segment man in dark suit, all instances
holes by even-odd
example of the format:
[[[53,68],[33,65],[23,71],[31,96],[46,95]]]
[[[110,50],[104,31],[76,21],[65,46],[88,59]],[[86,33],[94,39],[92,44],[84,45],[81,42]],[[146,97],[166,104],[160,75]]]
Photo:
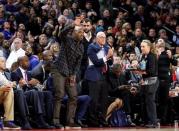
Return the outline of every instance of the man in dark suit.
[[[88,65],[88,59],[87,52],[88,46],[92,43],[94,39],[94,35],[92,31],[92,22],[91,20],[87,18],[88,19],[84,19],[82,22],[84,30],[84,37],[82,42],[84,46],[84,50],[83,57],[81,63],[80,72],[81,70],[81,79],[85,78],[84,77],[84,75]]]
[[[87,53],[89,60],[89,65],[87,69],[85,74],[85,78],[88,82],[89,90],[89,95],[92,99],[92,103],[89,108],[89,124],[92,126],[97,126],[101,125],[106,126],[107,124],[105,121],[106,108],[106,104],[108,95],[108,89],[106,80],[106,76],[108,69],[108,64],[112,64],[112,60],[113,52],[107,44],[106,46],[106,36],[104,32],[98,32],[96,38],[96,43],[93,43],[89,45]]]
[[[49,50],[45,50],[42,54],[43,61],[42,59],[37,66],[30,72],[32,76],[33,77],[39,80],[42,85],[46,79],[47,81],[47,79],[49,76],[50,69],[50,65],[53,59],[53,56],[51,51]]]
[[[39,81],[35,79],[31,78],[31,76],[27,71],[29,65],[29,61],[27,56],[23,56],[18,59],[19,68],[14,72],[12,72],[11,77],[13,81],[16,81],[17,85],[17,90],[23,90],[24,94],[26,98],[26,100],[28,104],[33,106],[34,107],[33,110],[35,114],[35,120],[38,125],[36,126],[39,128],[52,128],[44,121],[43,114],[45,112],[44,105],[48,105],[48,109],[49,107],[50,109],[49,104],[53,103],[52,102],[52,96],[49,95],[52,93],[48,92],[45,95],[45,93],[41,91],[37,91],[39,90],[35,88],[39,83]],[[47,100],[45,104],[44,102],[44,98],[46,98],[48,101]],[[48,115],[51,115],[46,113],[48,113],[49,112],[45,113]],[[52,113],[50,114],[52,115]]]

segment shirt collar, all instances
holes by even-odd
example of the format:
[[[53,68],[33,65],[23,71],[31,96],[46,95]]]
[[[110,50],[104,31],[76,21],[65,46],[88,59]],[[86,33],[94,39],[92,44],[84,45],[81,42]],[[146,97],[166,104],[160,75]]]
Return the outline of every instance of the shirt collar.
[[[22,69],[24,68],[19,67],[19,68],[23,74],[24,73],[28,70],[26,70]]]
[[[4,72],[0,72],[0,74],[4,75]]]
[[[91,32],[87,33],[84,33],[84,36],[89,42],[90,40],[92,37],[92,36]]]

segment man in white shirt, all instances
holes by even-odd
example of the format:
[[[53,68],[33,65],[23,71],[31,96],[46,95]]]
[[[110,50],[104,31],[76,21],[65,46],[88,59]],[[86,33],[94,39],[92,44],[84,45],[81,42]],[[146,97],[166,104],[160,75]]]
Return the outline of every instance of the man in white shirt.
[[[14,45],[14,50],[12,50],[8,58],[7,59],[6,64],[6,68],[10,69],[13,63],[18,61],[17,60],[17,59],[22,56],[25,56],[25,51],[22,49],[23,45],[22,40],[19,38],[15,38],[12,44]]]

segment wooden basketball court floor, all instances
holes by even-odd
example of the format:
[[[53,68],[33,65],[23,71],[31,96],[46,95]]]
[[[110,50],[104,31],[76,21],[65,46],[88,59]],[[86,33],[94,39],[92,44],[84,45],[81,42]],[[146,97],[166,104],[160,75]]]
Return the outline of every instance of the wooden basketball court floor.
[[[67,129],[69,130],[64,129],[64,131],[179,131],[179,128],[169,127],[154,128],[142,128],[138,127],[140,128],[84,128],[76,130]],[[34,131],[63,131],[59,129],[48,130],[42,129],[40,129],[42,130],[38,129],[40,130],[31,130]]]

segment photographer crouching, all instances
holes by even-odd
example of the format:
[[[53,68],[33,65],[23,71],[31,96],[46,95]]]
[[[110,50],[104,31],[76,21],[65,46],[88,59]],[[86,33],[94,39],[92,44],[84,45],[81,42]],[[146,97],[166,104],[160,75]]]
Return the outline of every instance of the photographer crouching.
[[[134,126],[136,125],[132,122],[131,117],[131,106],[130,101],[132,97],[130,96],[135,96],[137,94],[138,90],[138,85],[134,84],[132,81],[128,81],[126,76],[126,73],[122,71],[122,66],[119,64],[114,64],[111,71],[109,75],[109,79],[110,87],[109,95],[113,97],[121,98],[123,100],[124,106],[124,111],[126,112],[127,116],[128,125],[130,126]]]

